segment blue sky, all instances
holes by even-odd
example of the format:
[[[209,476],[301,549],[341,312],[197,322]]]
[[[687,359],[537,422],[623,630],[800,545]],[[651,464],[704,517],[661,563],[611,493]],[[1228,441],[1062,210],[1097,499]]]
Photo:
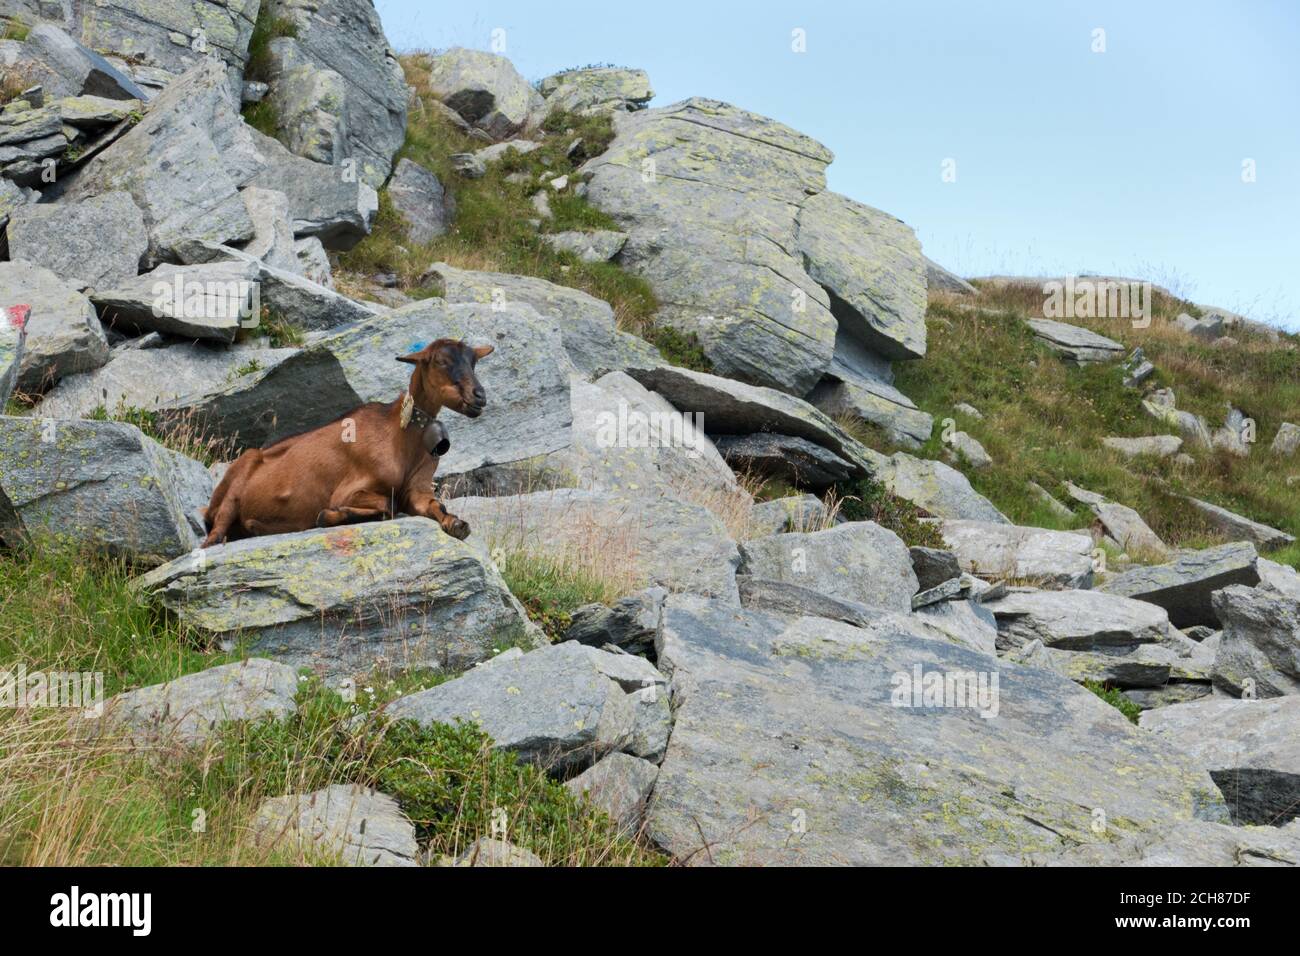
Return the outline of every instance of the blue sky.
[[[649,3],[571,0],[555,5],[529,0],[449,4],[415,0],[376,0],[389,40],[400,50],[465,46],[488,50],[494,29],[504,31],[506,54],[530,81],[564,68],[601,61],[647,69],[661,106],[694,95],[714,97],[775,118],[825,143],[837,156],[828,173],[831,188],[900,217],[916,229],[927,254],[963,275],[1102,271],[1148,278],[1194,299],[1300,330],[1300,2],[1293,0],[1073,2],[1069,0],[917,0],[781,3],[764,0],[659,0]],[[794,29],[806,31],[806,53],[791,50]],[[956,182],[943,182],[943,163],[955,160]],[[1255,182],[1243,182],[1243,162],[1253,161]],[[1093,52],[1096,29],[1104,30],[1105,52]]]

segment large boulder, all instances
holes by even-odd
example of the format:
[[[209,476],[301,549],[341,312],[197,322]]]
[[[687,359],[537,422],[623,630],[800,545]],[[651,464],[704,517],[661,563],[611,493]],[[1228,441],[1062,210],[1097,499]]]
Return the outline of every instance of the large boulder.
[[[701,506],[666,497],[653,500],[577,489],[562,488],[517,496],[456,498],[445,501],[447,509],[469,523],[475,536],[495,552],[543,554],[563,559],[574,555],[607,562],[621,574],[674,591],[685,591],[712,596],[734,605],[740,603],[734,574],[741,558],[720,519]]]
[[[1093,570],[1092,555],[1093,543],[1089,535],[975,520],[947,520],[941,524],[941,533],[948,546],[956,555],[962,569],[972,574],[993,578],[1008,578],[1062,588],[1086,588],[1091,586]]]
[[[927,287],[928,291],[959,295],[977,295],[979,290],[969,282],[936,263],[927,256],[924,260]]]
[[[1192,755],[1220,787],[1235,823],[1278,827],[1300,816],[1300,697],[1290,696],[1268,700],[1236,700],[1215,698],[1164,707],[1141,714],[1139,724]]]
[[[534,277],[457,269],[444,263],[434,263],[427,274],[438,282],[445,300],[452,303],[481,303],[499,310],[508,309],[513,302],[527,304],[559,327],[565,348],[576,367],[585,375],[596,376],[612,371],[638,367],[650,368],[663,364],[657,350],[646,341],[617,329],[613,311],[609,304],[584,292]]]
[[[135,580],[141,594],[157,598],[190,626],[216,639],[246,639],[252,652],[333,674],[367,672],[378,662],[454,672],[492,656],[495,647],[536,640],[534,630],[497,571],[478,549],[444,534],[434,522],[424,518],[406,518],[332,529],[246,539],[186,555]]]
[[[232,343],[241,328],[254,326],[260,319],[258,269],[251,263],[225,262],[200,265],[180,266],[165,264],[143,275],[130,278],[90,295],[102,320],[112,328],[140,334],[154,331],[182,338]]]
[[[1135,567],[1114,576],[1101,587],[1103,591],[1152,603],[1167,609],[1172,625],[1181,628],[1197,625],[1218,626],[1218,617],[1210,598],[1215,591],[1238,583],[1251,588],[1260,581],[1256,565],[1258,556],[1253,544],[1240,542],[1203,550],[1182,552],[1173,562],[1159,565]]]
[[[292,36],[272,41],[271,101],[288,114],[312,113],[314,117],[289,146],[302,155],[312,154],[314,133],[338,131],[330,156],[311,155],[311,159],[336,165],[352,161],[360,178],[377,190],[389,176],[394,156],[405,140],[408,90],[401,63],[385,37],[380,17],[371,0],[265,0],[270,15],[293,24]],[[280,71],[297,75],[298,83],[289,83]],[[323,88],[327,95],[317,96],[312,92]]]
[[[1178,824],[1163,832],[1125,835],[1113,842],[1084,844],[1058,852],[1033,854],[1009,862],[1040,866],[1103,867],[1137,866],[1146,867],[1257,867],[1300,866],[1300,825],[1294,822],[1283,828],[1234,826],[1226,824],[1192,821]]]
[[[65,31],[50,21],[32,26],[23,44],[19,67],[23,68],[26,81],[31,85],[40,85],[45,95],[51,98],[93,96],[116,100],[145,100],[147,96],[136,84],[99,54],[77,42]]]
[[[1010,521],[987,499],[975,491],[962,473],[940,461],[918,458],[903,452],[897,452],[882,462],[877,472],[878,479],[895,495],[913,503],[930,514],[941,519],[978,521],[990,524],[1010,525]]]
[[[102,548],[141,562],[160,563],[191,551],[200,542],[204,527],[198,510],[207,505],[214,485],[203,464],[162,447],[131,425],[117,422],[41,420],[0,416],[0,532],[10,543],[24,537],[53,539]]]
[[[30,306],[30,313],[26,321],[26,342],[21,359],[17,387],[25,391],[39,391],[67,376],[96,369],[108,362],[109,350],[106,336],[91,301],[47,268],[29,262],[0,262],[0,286],[8,302]]]
[[[267,799],[260,805],[252,823],[253,842],[262,849],[293,852],[317,863],[337,863],[348,866],[410,867],[419,866],[415,828],[393,797],[353,785],[335,784],[315,792]]]
[[[1076,365],[1083,365],[1111,361],[1123,357],[1125,349],[1122,344],[1084,328],[1048,319],[1029,319],[1028,324],[1038,340]]]
[[[291,666],[254,657],[242,662],[223,665],[160,684],[148,686],[119,694],[104,705],[101,727],[125,728],[136,743],[143,746],[201,744],[220,732],[220,723],[231,721],[256,721],[268,718],[282,718],[297,712],[295,697],[299,688],[298,671]]]
[[[593,113],[640,110],[645,108],[654,96],[647,73],[642,70],[611,67],[592,68],[569,70],[546,77],[538,85],[538,90],[545,99],[545,109],[582,113]]]
[[[810,533],[789,533],[757,538],[741,543],[741,572],[756,577],[798,585],[820,593],[870,606],[905,612],[911,610],[911,600],[919,587],[907,547],[894,533],[872,522],[848,522],[827,530]]]
[[[489,134],[494,140],[505,140],[522,131],[528,123],[530,116],[538,110],[541,97],[505,57],[480,51],[454,48],[443,53],[428,57],[428,84],[431,92],[468,122]]]
[[[111,192],[78,202],[26,205],[13,213],[8,230],[10,258],[44,266],[79,290],[112,288],[122,281],[135,278],[148,247],[148,237],[140,210],[126,192]]]
[[[1094,695],[1045,670],[1020,667],[948,642],[895,632],[882,636],[819,618],[789,619],[675,595],[665,607],[658,662],[671,677],[676,721],[648,813],[648,835],[680,861],[692,864],[928,864],[989,862],[1003,855],[1063,849],[1074,843],[1107,842],[1107,819],[1131,832],[1155,833],[1196,817],[1227,818],[1222,799],[1209,776],[1188,757],[1138,729]]]
[[[1047,647],[1070,651],[1107,651],[1164,642],[1169,632],[1168,615],[1164,610],[1151,604],[1089,590],[1039,591],[1016,589],[997,599],[985,602],[985,606],[993,613],[998,623],[1000,648],[1020,648],[1037,639]]]
[[[594,765],[565,784],[566,788],[580,799],[584,798],[611,818],[624,836],[632,836],[640,830],[647,800],[658,775],[658,768],[649,761],[616,751],[604,757]]]
[[[1269,550],[1287,546],[1294,543],[1296,538],[1291,534],[1255,521],[1211,503],[1185,495],[1184,499],[1225,535],[1233,539],[1251,541],[1258,549]]]
[[[895,443],[915,449],[929,439],[933,430],[933,417],[916,407],[915,403],[892,384],[892,376],[883,376],[878,369],[864,363],[853,363],[847,358],[857,353],[846,349],[837,352],[825,377],[807,397],[811,403],[831,416],[850,415],[879,426]]]
[[[1224,626],[1212,677],[1217,686],[1236,696],[1269,697],[1300,694],[1300,599],[1260,588],[1232,585],[1212,594],[1213,610]]]
[[[1066,488],[1072,499],[1088,506],[1100,523],[1106,534],[1117,546],[1127,552],[1159,560],[1167,555],[1168,548],[1155,532],[1147,525],[1136,510],[1079,487],[1067,481]]]
[[[745,473],[806,488],[824,489],[854,475],[855,468],[832,452],[804,438],[767,432],[758,432],[745,435],[715,435],[717,449],[736,473]]]
[[[391,720],[411,719],[422,725],[463,720],[477,723],[498,748],[513,751],[521,758],[556,772],[586,767],[610,752],[635,751],[635,730],[643,712],[658,711],[657,703],[666,704],[666,679],[645,659],[624,654],[616,654],[568,641],[474,669],[460,677],[394,701],[384,709]]]
[[[398,162],[388,186],[388,194],[396,210],[405,221],[410,241],[423,245],[446,233],[455,211],[454,199],[434,174],[422,166],[404,158]]]

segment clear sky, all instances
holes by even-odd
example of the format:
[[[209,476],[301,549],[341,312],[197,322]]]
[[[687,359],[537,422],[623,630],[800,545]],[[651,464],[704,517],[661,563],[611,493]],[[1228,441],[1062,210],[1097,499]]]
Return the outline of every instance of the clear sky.
[[[896,215],[915,228],[928,255],[962,275],[1103,272],[1149,278],[1199,302],[1228,308],[1296,330],[1300,324],[1300,0],[932,0],[771,2],[767,0],[567,0],[562,4],[525,0],[455,3],[420,0],[375,0],[391,43],[400,50],[491,46],[494,30],[506,43],[505,53],[530,81],[571,66],[608,63],[648,70],[659,107],[696,94],[720,99],[777,119],[825,143],[837,156],[828,173],[831,188]],[[806,52],[791,49],[794,30],[804,30]],[[955,181],[944,182],[945,160],[954,160]]]

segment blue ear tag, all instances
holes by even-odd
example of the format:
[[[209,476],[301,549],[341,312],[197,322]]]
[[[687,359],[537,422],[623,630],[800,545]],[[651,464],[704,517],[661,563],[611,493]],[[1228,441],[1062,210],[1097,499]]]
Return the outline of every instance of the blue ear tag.
[[[428,346],[426,342],[415,342],[408,349],[408,354],[421,351]]]

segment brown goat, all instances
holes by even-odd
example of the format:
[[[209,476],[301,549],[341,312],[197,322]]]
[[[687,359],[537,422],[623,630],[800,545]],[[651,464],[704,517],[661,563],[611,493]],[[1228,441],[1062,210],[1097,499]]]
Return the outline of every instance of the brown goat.
[[[204,513],[208,533],[203,548],[250,536],[284,533],[389,518],[398,513],[428,517],[454,538],[465,539],[471,530],[465,522],[447,512],[433,494],[433,479],[441,456],[448,448],[445,429],[435,418],[444,407],[476,419],[486,406],[486,395],[474,371],[477,361],[494,351],[492,346],[472,347],[453,339],[441,339],[396,360],[415,365],[407,391],[392,403],[367,403],[329,424],[241,455],[227,470]]]

